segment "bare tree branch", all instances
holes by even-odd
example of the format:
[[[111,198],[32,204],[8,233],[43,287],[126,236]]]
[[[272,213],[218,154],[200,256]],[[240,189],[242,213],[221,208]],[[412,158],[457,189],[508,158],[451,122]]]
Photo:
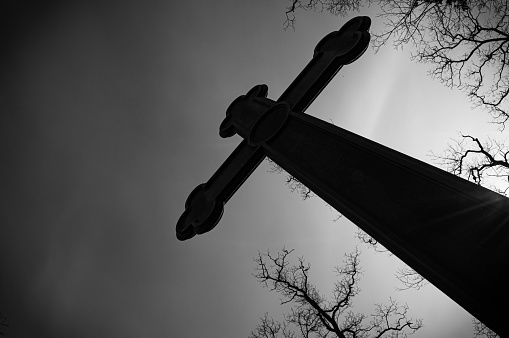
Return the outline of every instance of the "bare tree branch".
[[[285,315],[285,320],[283,324],[270,319],[266,315],[256,329],[251,334],[250,338],[266,337],[275,338],[280,332],[282,337],[327,337],[331,336],[340,337],[405,337],[422,327],[421,320],[413,321],[407,318],[408,306],[400,306],[391,298],[388,305],[375,304],[375,312],[370,323],[366,323],[366,315],[352,312],[353,299],[360,291],[357,285],[361,274],[359,263],[360,252],[356,250],[346,255],[343,266],[334,268],[339,279],[334,285],[330,302],[320,294],[317,289],[309,280],[310,265],[301,257],[297,258],[296,264],[290,265],[290,256],[294,251],[284,249],[276,255],[259,253],[255,260],[256,266],[254,275],[261,284],[282,295],[281,304],[289,304],[293,305],[289,314]],[[290,325],[297,329],[293,331],[289,329]]]
[[[366,244],[376,252],[381,253],[387,253],[390,255],[392,255],[388,250],[381,245],[378,241],[368,234],[362,230],[363,229],[358,228],[356,234],[357,239],[359,239],[362,243]]]
[[[405,332],[405,328],[409,330],[411,335],[412,334],[423,326],[422,320],[418,319],[414,321],[410,318],[407,318],[407,313],[409,308],[406,304],[400,307],[394,299],[390,298],[389,303],[387,304],[376,304],[375,313],[371,322],[371,329],[374,329],[376,333],[375,337],[382,337],[389,332],[389,337],[394,338],[403,337],[407,337],[408,333]]]
[[[396,275],[397,279],[403,284],[403,287],[397,287],[396,290],[401,291],[410,289],[414,289],[418,290],[430,283],[426,279],[413,269],[408,266],[402,268],[397,270]],[[392,253],[386,249],[372,237],[362,230],[363,229],[358,228],[356,235],[359,240],[365,244],[366,244],[376,252],[381,253],[387,253],[388,255],[392,255]]]
[[[294,177],[288,174],[287,175],[286,180],[286,184],[292,193],[294,192],[298,192],[303,200],[307,199],[314,196],[313,192],[307,187],[302,183]],[[269,158],[266,158],[270,166],[269,172],[279,174],[286,173],[283,168],[278,165],[273,161]]]
[[[268,313],[264,313],[264,317],[260,318],[260,324],[258,324],[254,331],[250,332],[249,338],[276,338],[280,337],[285,338],[296,338],[296,336],[293,332],[289,330],[286,322],[281,323],[273,319],[268,317]]]
[[[414,47],[413,60],[431,65],[430,75],[448,86],[463,90],[476,106],[484,108],[503,129],[509,117],[509,3],[504,0],[330,0],[292,0],[286,12],[285,28],[295,26],[295,13],[299,10],[318,10],[341,16],[357,11],[365,5],[377,4],[380,8],[378,16],[386,27],[381,32],[371,32],[374,37],[373,44],[375,50],[389,43],[398,49],[409,44]]]
[[[505,141],[500,141],[489,138],[484,142],[474,136],[460,134],[460,139],[453,141],[443,153],[439,155],[432,153],[431,156],[436,163],[444,167],[447,171],[471,181],[475,183],[486,187],[501,194],[506,195],[509,188],[509,148]]]
[[[387,30],[379,34],[375,32],[375,48],[379,48],[391,39],[396,47],[411,43],[417,49],[413,56],[416,61],[431,64],[430,74],[448,86],[462,89],[472,100],[474,105],[484,107],[493,117],[495,122],[503,127],[509,116],[507,111],[509,88],[507,59],[509,39],[508,3],[502,0],[476,0],[448,2],[409,0],[389,0],[380,2],[382,10],[381,16],[386,23]]]
[[[473,317],[472,321],[474,328],[474,338],[480,338],[484,337],[489,338],[498,338],[499,336],[485,325]]]
[[[414,289],[418,290],[430,283],[422,276],[413,269],[407,266],[406,267],[397,270],[396,275],[397,279],[405,286],[403,287],[398,287],[397,290],[402,291],[410,289]]]
[[[286,17],[285,21],[283,25],[285,29],[290,27],[294,29],[296,21],[295,13],[299,10],[307,11],[310,10],[316,10],[328,12],[337,16],[344,16],[353,11],[358,11],[362,4],[362,0],[291,0],[291,4],[287,8],[285,13]]]

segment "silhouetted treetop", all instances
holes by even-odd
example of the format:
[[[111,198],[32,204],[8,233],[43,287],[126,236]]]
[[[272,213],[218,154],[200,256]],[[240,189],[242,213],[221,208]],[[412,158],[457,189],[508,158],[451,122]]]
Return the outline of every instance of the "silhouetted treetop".
[[[384,27],[381,31],[373,31],[373,45],[376,50],[389,42],[398,48],[408,44],[413,45],[413,57],[416,61],[429,64],[431,76],[443,82],[446,86],[458,88],[464,91],[474,104],[487,110],[502,128],[509,117],[508,109],[509,81],[509,56],[508,52],[509,38],[509,23],[508,2],[503,0],[332,0],[292,0],[286,12],[285,27],[293,27],[296,19],[295,14],[298,10],[321,10],[335,15],[344,16],[353,11],[357,12],[365,5],[379,5],[378,17],[382,20]]]

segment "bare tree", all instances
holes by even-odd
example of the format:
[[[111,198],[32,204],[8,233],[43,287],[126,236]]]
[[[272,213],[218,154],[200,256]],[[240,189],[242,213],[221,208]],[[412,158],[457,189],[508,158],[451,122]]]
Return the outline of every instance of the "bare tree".
[[[412,43],[416,51],[412,56],[416,60],[431,65],[430,74],[448,86],[463,89],[475,105],[486,109],[502,127],[509,118],[507,97],[509,93],[508,67],[509,63],[509,36],[508,3],[504,0],[463,0],[459,1],[411,0],[378,0],[382,10],[380,16],[385,21],[386,29],[380,33],[375,32],[374,47],[378,48],[391,40],[396,47]]]
[[[508,109],[509,81],[509,3],[505,0],[347,0],[291,0],[286,12],[285,28],[295,25],[295,13],[299,10],[319,10],[342,16],[359,9],[365,5],[378,5],[380,9],[379,15],[385,26],[384,30],[373,33],[375,50],[388,43],[392,43],[397,48],[410,44],[414,47],[413,59],[431,65],[430,74],[448,86],[463,89],[476,106],[484,107],[493,117],[495,122],[503,128],[509,117]]]
[[[438,155],[433,153],[431,155],[436,162],[440,164],[448,171],[456,175],[488,188],[501,194],[506,195],[509,188],[509,147],[506,143],[489,138],[484,142],[473,136],[460,134],[461,139],[453,141],[443,153]]]
[[[289,314],[285,315],[283,322],[276,321],[265,314],[260,323],[250,334],[250,338],[256,338],[267,337],[272,338],[281,337],[286,338],[307,337],[357,337],[361,338],[374,337],[404,337],[415,332],[422,327],[422,322],[419,318],[415,321],[407,317],[408,305],[400,306],[393,298],[386,304],[377,304],[369,322],[366,315],[352,311],[353,299],[360,291],[358,284],[361,273],[359,265],[359,250],[345,255],[344,266],[335,268],[336,275],[340,278],[334,285],[332,300],[327,300],[309,280],[310,265],[300,256],[295,265],[290,265],[290,256],[294,251],[284,249],[276,255],[259,253],[255,260],[257,265],[254,274],[258,281],[271,290],[277,292],[282,296],[281,304],[289,304],[293,305]]]

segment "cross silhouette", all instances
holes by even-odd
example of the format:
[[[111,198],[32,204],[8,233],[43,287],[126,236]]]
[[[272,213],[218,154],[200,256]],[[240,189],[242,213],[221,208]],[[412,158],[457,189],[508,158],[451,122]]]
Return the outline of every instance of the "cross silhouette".
[[[262,139],[269,133],[275,134],[284,123],[290,110],[296,113],[303,113],[323,89],[343,66],[354,61],[363,54],[369,43],[370,37],[368,31],[371,21],[368,16],[351,19],[338,31],[330,33],[319,42],[314,51],[313,58],[276,102],[266,98],[268,90],[267,85],[257,85],[246,94],[236,99],[227,110],[226,117],[220,127],[220,137],[229,137],[237,133],[246,139],[233,152],[207,183],[201,184],[192,191],[185,204],[186,209],[177,225],[177,239],[184,240],[211,230],[219,221],[223,213],[224,205],[240,186],[256,168],[265,157]]]
[[[359,58],[369,45],[369,17],[356,17],[345,24],[339,31],[329,34],[319,42],[309,63],[276,102],[267,98],[267,85],[258,85],[234,101],[227,110],[225,118],[220,127],[220,136],[227,137],[237,134],[244,139],[210,179],[193,190],[186,201],[184,212],[178,221],[176,229],[178,240],[184,240],[211,230],[222,216],[224,205],[262,160],[267,156],[388,249],[477,318],[501,336],[509,333],[505,320],[509,298],[506,288],[509,265],[509,199],[491,191],[353,133],[303,113],[315,98],[341,68]]]

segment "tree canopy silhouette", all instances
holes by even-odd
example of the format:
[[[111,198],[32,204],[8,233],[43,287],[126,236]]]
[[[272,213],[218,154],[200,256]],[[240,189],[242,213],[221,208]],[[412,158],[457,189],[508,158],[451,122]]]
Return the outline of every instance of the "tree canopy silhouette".
[[[285,27],[294,27],[296,20],[296,13],[300,10],[322,10],[341,17],[352,11],[359,11],[364,5],[378,5],[380,10],[377,16],[382,19],[384,26],[383,31],[371,31],[374,38],[373,46],[376,50],[389,43],[398,48],[408,44],[414,47],[413,59],[430,65],[430,74],[448,86],[462,89],[476,106],[486,109],[492,116],[495,122],[503,127],[509,118],[509,82],[508,78],[509,64],[509,35],[508,2],[503,0],[347,0],[292,0],[286,11]]]
[[[272,338],[281,337],[286,338],[307,337],[357,337],[361,338],[374,337],[404,337],[415,332],[422,327],[422,321],[418,319],[414,320],[407,315],[409,309],[407,305],[400,306],[392,297],[386,304],[376,304],[370,321],[367,315],[352,311],[353,299],[360,291],[358,284],[361,274],[359,257],[361,253],[357,250],[345,255],[344,266],[334,268],[339,280],[335,282],[332,294],[332,299],[329,300],[319,292],[315,285],[311,284],[309,274],[310,266],[302,257],[298,257],[295,265],[290,263],[293,250],[284,249],[275,255],[268,252],[264,254],[260,253],[255,259],[256,266],[254,275],[262,285],[282,295],[281,304],[288,304],[292,305],[290,313],[286,314],[282,323],[265,314],[254,331],[250,334],[249,338]]]

